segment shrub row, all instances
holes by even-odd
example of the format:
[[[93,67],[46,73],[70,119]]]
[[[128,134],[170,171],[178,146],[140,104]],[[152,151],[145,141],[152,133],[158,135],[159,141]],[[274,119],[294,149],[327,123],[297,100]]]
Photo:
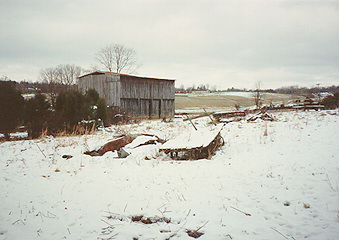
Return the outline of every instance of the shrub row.
[[[49,103],[45,96],[41,94],[37,94],[32,98],[25,101],[20,92],[15,89],[15,82],[7,81],[0,81],[0,132],[4,134],[6,139],[9,139],[9,133],[22,123],[26,127],[30,137],[35,138],[41,135],[42,131],[46,130],[48,134],[54,134],[61,131],[73,132],[76,126],[81,122],[91,122],[97,125],[106,123],[107,119],[107,107],[104,98],[99,98],[99,94],[93,89],[88,90],[84,95],[77,90],[71,90],[61,93],[58,97],[54,107]]]

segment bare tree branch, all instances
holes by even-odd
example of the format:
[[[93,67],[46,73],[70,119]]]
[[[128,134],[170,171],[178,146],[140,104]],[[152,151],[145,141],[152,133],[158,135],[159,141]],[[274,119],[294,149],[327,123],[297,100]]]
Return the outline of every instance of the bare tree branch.
[[[58,94],[60,90],[60,84],[61,84],[58,72],[56,68],[49,68],[41,70],[40,70],[39,74],[39,78],[42,82],[47,84],[47,88],[48,94],[54,107],[56,100]]]
[[[48,84],[53,83],[59,83],[58,78],[58,73],[56,68],[48,68],[46,69],[40,70],[39,75],[39,79],[43,82]]]
[[[56,69],[58,73],[58,77],[60,82],[64,84],[69,86],[70,85],[76,84],[77,78],[78,77],[79,77],[82,72],[82,68],[73,64],[60,64],[62,65],[58,65]]]
[[[41,70],[40,70],[39,74],[39,78],[42,82],[47,84],[47,90],[53,105],[55,105],[55,102],[57,97],[59,93],[65,89],[64,85],[66,85],[66,88],[74,84],[76,84],[77,78],[83,72],[82,68],[73,64],[61,64],[56,67],[49,68]]]
[[[96,58],[99,62],[101,64],[111,72],[114,70],[118,73],[122,73],[123,72],[128,73],[132,73],[136,71],[140,66],[141,65],[137,63],[136,55],[136,51],[130,48],[126,48],[124,45],[118,44],[112,44],[100,49],[96,54]]]
[[[261,82],[259,81],[255,83],[255,90],[254,90],[252,95],[256,106],[257,106],[258,110],[260,108],[262,104],[262,100],[263,94],[261,90]]]

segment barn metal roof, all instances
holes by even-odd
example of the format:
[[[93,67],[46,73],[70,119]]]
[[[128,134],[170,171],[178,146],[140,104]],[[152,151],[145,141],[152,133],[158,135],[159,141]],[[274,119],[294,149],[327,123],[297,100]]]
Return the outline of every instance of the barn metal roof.
[[[88,73],[78,77],[79,79],[86,76],[92,75],[109,74],[117,75],[122,76],[137,78],[141,79],[154,80],[171,81],[175,81],[175,79],[165,79],[161,78],[145,77],[139,76],[127,74],[116,73],[112,72],[104,71],[93,71],[95,72]]]

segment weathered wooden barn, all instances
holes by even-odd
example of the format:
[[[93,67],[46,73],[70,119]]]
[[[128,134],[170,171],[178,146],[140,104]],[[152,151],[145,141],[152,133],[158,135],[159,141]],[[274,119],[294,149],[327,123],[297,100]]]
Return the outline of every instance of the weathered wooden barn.
[[[85,92],[89,89],[95,89],[101,97],[105,98],[107,105],[118,108],[134,116],[147,117],[154,118],[173,117],[174,113],[175,88],[174,84],[175,80],[151,78],[108,72],[97,71],[78,77],[78,86],[81,91]]]

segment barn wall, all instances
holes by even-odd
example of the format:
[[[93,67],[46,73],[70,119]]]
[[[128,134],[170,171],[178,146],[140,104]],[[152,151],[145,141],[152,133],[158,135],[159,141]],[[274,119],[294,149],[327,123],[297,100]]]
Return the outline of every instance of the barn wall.
[[[150,100],[148,99],[140,99],[140,116],[143,117],[148,117],[150,112]]]
[[[125,98],[156,99],[174,99],[175,90],[174,87],[174,81],[158,80],[149,80],[143,79],[137,80],[125,79],[121,78],[121,98]]]
[[[140,116],[141,113],[141,109],[139,105],[140,105],[138,99],[121,99],[121,108],[127,112],[128,113],[136,116]]]
[[[91,88],[96,90],[98,92],[100,97],[105,98],[106,100],[107,105],[112,106],[120,106],[120,99],[119,95],[120,87],[119,76],[110,74],[111,75],[105,74],[92,74],[90,75],[84,76],[80,78],[79,77],[78,85],[79,89],[84,93]]]
[[[91,88],[96,90],[99,94],[99,95],[103,95],[104,83],[104,79],[99,77],[103,75],[89,75],[79,78],[78,83],[78,88],[84,93]]]
[[[175,94],[174,81],[164,80],[158,79],[140,78],[136,78],[129,76],[121,76],[120,85],[121,94],[122,108],[131,114],[138,116],[145,117],[159,118],[164,117],[174,117],[174,98]]]
[[[162,116],[160,117],[173,117],[175,112],[175,104],[174,99],[164,99],[166,100],[162,100]]]
[[[145,117],[157,118],[166,117],[173,117],[174,113],[174,100],[146,99],[128,99],[124,98],[126,99],[121,99],[121,108],[123,109],[128,113],[136,116]]]
[[[120,102],[120,85],[119,76],[110,74],[105,74],[106,78],[105,80],[107,84],[107,88],[104,90],[105,94],[105,99],[110,103],[109,106],[115,106],[120,107],[121,103]]]

